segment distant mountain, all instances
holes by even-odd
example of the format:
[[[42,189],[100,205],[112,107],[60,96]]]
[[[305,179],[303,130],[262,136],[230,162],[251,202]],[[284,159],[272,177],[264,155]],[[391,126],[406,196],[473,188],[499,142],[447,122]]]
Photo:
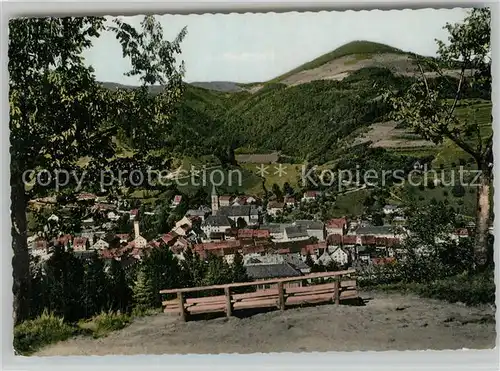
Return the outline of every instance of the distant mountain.
[[[215,81],[211,82],[199,82],[185,83],[187,84],[196,87],[209,90],[221,92],[239,92],[245,90],[237,84],[239,83],[224,81]],[[102,82],[101,84],[108,89],[115,90],[120,88],[125,89],[132,89],[137,86],[126,85],[118,83],[110,82]],[[153,86],[149,88],[153,93],[159,91],[161,88],[161,86]]]
[[[238,83],[226,81],[211,81],[209,82],[194,82],[188,83],[191,85],[202,88],[210,90],[213,90],[223,92],[238,92],[243,90],[239,85]]]

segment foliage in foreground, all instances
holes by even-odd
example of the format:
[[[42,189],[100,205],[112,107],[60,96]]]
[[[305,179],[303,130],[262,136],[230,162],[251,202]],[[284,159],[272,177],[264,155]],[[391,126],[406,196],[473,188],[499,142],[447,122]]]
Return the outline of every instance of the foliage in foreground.
[[[77,334],[93,336],[95,338],[106,336],[111,332],[122,329],[130,324],[132,318],[130,315],[118,312],[102,312],[98,315],[88,320],[82,320],[75,324],[66,323],[64,319],[46,311],[34,319],[22,322],[14,328],[14,348],[17,353],[26,356],[32,354],[41,348],[50,344],[65,340]]]
[[[75,334],[75,328],[64,322],[63,318],[44,312],[37,318],[23,322],[14,328],[14,348],[17,353],[24,355],[28,355],[34,352],[41,347],[49,344],[68,339],[70,337]]]
[[[459,302],[469,305],[491,304],[495,304],[495,285],[493,272],[485,273],[470,276],[463,274],[436,280],[424,283],[418,283],[414,282],[410,283],[399,282],[395,283],[381,284],[367,280],[359,282],[361,288],[371,290],[407,292],[414,293],[423,297],[447,301],[452,303]]]
[[[80,321],[77,326],[86,333],[91,334],[95,338],[103,337],[107,335],[111,332],[125,328],[131,322],[131,318],[129,315],[117,312],[103,312],[91,319],[87,321]]]
[[[474,270],[473,238],[461,238],[457,240],[453,240],[447,237],[460,223],[458,216],[447,206],[442,201],[422,206],[412,205],[407,227],[409,234],[400,247],[405,253],[394,262],[384,265],[371,267],[366,273],[358,279],[359,286],[365,289],[376,289],[414,292],[419,295],[451,302],[462,302],[468,305],[474,305],[495,302],[494,268],[492,263],[482,271]],[[493,237],[488,240],[488,254],[491,255],[493,250]]]

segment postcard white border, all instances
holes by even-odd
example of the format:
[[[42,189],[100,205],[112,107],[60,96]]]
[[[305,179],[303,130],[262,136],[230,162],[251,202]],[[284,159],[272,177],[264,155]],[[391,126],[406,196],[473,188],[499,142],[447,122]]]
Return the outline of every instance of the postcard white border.
[[[120,15],[176,13],[182,14],[307,11],[333,10],[445,8],[483,6],[489,6],[492,10],[493,102],[499,102],[500,36],[500,17],[498,0],[489,2],[456,0],[452,1],[407,1],[403,0],[385,1],[368,0],[360,1],[258,1],[192,1],[172,0],[167,2],[135,1],[82,2],[72,1],[32,2],[11,0],[0,3],[1,50],[0,59],[2,67],[1,75],[2,89],[0,93],[2,122],[0,139],[1,165],[5,175],[1,176],[1,191],[0,214],[1,221],[2,283],[2,370],[32,370],[39,369],[62,370],[79,370],[117,368],[121,370],[160,369],[245,369],[291,370],[296,369],[385,370],[497,370],[500,361],[498,349],[479,351],[466,350],[454,351],[357,352],[345,353],[336,352],[320,353],[286,353],[243,355],[194,355],[75,357],[56,357],[48,358],[26,357],[14,357],[12,347],[12,283],[10,217],[9,150],[8,75],[7,71],[8,19],[15,16],[72,15]],[[494,130],[494,155],[497,159],[500,154],[500,130]],[[498,283],[499,243],[498,239],[495,244],[495,281]],[[493,104],[494,129],[499,128],[499,104]],[[495,192],[495,214],[500,215],[500,192]],[[494,189],[500,189],[500,177],[494,177]],[[500,217],[494,221],[494,231],[500,230]],[[497,312],[500,287],[497,283]],[[494,172],[499,167],[495,163]],[[497,320],[497,337],[499,327]]]

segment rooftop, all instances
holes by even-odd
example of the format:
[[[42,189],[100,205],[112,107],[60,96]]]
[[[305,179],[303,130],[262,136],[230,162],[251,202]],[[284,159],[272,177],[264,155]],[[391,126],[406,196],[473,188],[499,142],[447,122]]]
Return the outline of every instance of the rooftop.
[[[246,270],[248,275],[251,279],[267,279],[274,278],[295,277],[303,275],[300,271],[294,268],[290,264],[286,263],[268,264],[262,263],[264,264],[250,264],[246,266]]]
[[[312,220],[298,220],[293,223],[297,226],[299,226],[303,227],[307,229],[313,229],[320,230],[324,228],[324,224],[320,221]]]
[[[231,225],[230,221],[226,215],[222,214],[223,215],[220,214],[216,215],[211,215],[206,218],[202,223],[202,226],[226,226],[230,227]]]
[[[356,235],[379,235],[394,234],[393,228],[390,226],[363,226],[365,227],[361,227],[356,230]]]
[[[285,228],[285,232],[288,238],[308,237],[307,230],[301,226],[290,226]]]
[[[217,214],[218,215],[222,215],[236,217],[242,216],[246,216],[258,214],[258,212],[256,208],[251,205],[235,205],[231,206],[221,206]]]

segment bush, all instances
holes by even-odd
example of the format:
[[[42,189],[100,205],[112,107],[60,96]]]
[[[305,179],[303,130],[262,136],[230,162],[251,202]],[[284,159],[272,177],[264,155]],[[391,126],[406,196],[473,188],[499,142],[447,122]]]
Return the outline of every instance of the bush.
[[[36,351],[40,348],[49,344],[68,339],[70,337],[75,334],[75,329],[64,322],[63,318],[44,312],[40,316],[32,320],[25,321],[14,328],[14,348],[17,353],[24,355],[29,355]]]
[[[448,278],[442,280],[434,281],[426,285],[418,285],[417,293],[423,296],[436,299],[445,300],[449,302],[461,302],[468,305],[491,304],[495,304],[495,285],[492,272],[471,276],[465,274]]]
[[[119,330],[127,326],[130,322],[131,318],[126,314],[122,314],[118,312],[113,312],[104,312],[87,321],[81,321],[79,324],[80,329],[90,332],[94,338],[105,336],[113,331]]]
[[[456,184],[452,189],[452,195],[455,197],[462,197],[464,196],[466,192],[465,188],[461,185],[460,184]]]

